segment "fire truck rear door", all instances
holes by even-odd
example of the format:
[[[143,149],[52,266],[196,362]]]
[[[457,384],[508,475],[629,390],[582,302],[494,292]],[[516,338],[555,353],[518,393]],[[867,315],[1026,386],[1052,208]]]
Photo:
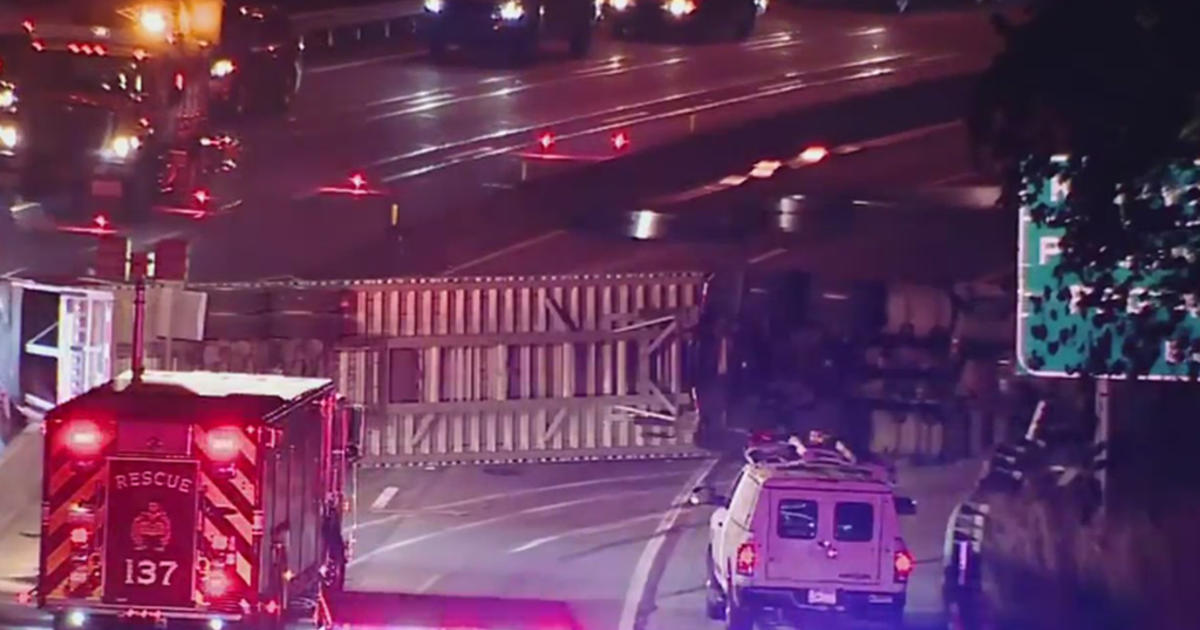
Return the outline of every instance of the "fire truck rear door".
[[[108,496],[103,595],[105,603],[152,608],[191,608],[195,603],[196,581],[197,517],[199,511],[199,494],[197,486],[198,463],[190,460],[131,458],[110,458],[109,463]]]

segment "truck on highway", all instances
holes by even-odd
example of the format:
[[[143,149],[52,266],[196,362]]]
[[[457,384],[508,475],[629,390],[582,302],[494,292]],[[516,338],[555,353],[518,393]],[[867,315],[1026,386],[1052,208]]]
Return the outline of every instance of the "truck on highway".
[[[590,49],[595,25],[599,16],[598,5],[592,0],[424,0],[424,7],[428,20],[428,38],[430,54],[436,60],[444,59],[450,46],[458,44],[481,44],[502,47],[512,63],[523,63],[531,61],[536,57],[543,39],[555,38],[565,40],[571,57],[584,58]]]
[[[245,374],[140,371],[136,369],[55,408],[46,416],[40,561],[33,601],[54,616],[56,628],[196,625],[217,630],[231,624],[263,628],[281,627],[301,595],[340,590],[346,561],[341,518],[347,503],[346,472],[354,457],[351,414],[327,379]]]
[[[344,515],[355,510],[355,465],[361,451],[361,414],[343,400],[329,379],[236,373],[141,371],[138,367],[57,407],[46,414],[39,569],[31,601],[53,615],[55,628],[175,627],[280,629],[302,617],[315,621],[319,628],[442,628],[491,627],[578,630],[580,626],[568,606],[560,601],[355,591],[344,588],[350,551]]]
[[[5,69],[12,88],[0,100],[9,104],[0,123],[3,171],[13,203],[37,202],[50,214],[111,212],[141,215],[155,205],[204,209],[210,202],[212,188],[235,163],[236,141],[214,129],[210,114],[226,103],[249,102],[240,86],[256,85],[265,90],[287,91],[299,80],[293,63],[284,63],[288,79],[272,83],[259,77],[244,81],[237,69],[252,65],[233,52],[251,50],[250,36],[234,26],[267,15],[242,6],[232,13],[240,19],[230,22],[231,9],[220,0],[150,0],[141,4],[73,1],[64,3],[50,2],[30,13],[19,26],[24,44]],[[239,33],[238,37],[221,39],[226,31]],[[266,55],[283,54],[278,47]]]

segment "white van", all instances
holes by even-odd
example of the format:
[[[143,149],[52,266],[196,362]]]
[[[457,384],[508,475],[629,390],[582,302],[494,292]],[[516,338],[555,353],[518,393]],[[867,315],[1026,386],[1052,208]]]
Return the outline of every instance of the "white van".
[[[707,614],[714,619],[724,619],[731,630],[798,625],[809,615],[836,614],[898,626],[902,623],[907,583],[915,563],[902,538],[898,514],[914,514],[916,506],[910,498],[896,497],[886,468],[858,463],[846,449],[813,449],[796,443],[792,457],[769,456],[765,462],[752,459],[740,471],[729,497],[717,496],[709,488],[697,488],[692,502],[718,505],[711,517],[707,565]]]

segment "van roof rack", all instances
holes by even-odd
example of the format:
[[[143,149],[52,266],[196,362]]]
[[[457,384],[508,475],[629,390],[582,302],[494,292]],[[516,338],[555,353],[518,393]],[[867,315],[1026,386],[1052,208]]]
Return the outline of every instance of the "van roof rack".
[[[841,440],[831,440],[832,444],[809,445],[795,435],[784,442],[750,447],[743,452],[747,463],[763,469],[775,471],[790,471],[824,477],[838,477],[889,482],[890,478],[884,467],[861,463],[851,450]]]

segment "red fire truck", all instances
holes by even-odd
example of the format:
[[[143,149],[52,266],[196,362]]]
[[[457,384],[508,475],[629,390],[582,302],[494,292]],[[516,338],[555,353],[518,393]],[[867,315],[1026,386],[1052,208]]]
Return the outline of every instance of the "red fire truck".
[[[139,625],[191,625],[219,630],[229,624],[277,628],[295,597],[341,588],[346,559],[342,530],[347,470],[354,456],[350,409],[341,403],[330,380],[269,375],[135,371],[140,377],[122,376],[54,408],[46,419],[40,566],[35,598],[38,606],[54,614],[56,627],[129,627]]]

